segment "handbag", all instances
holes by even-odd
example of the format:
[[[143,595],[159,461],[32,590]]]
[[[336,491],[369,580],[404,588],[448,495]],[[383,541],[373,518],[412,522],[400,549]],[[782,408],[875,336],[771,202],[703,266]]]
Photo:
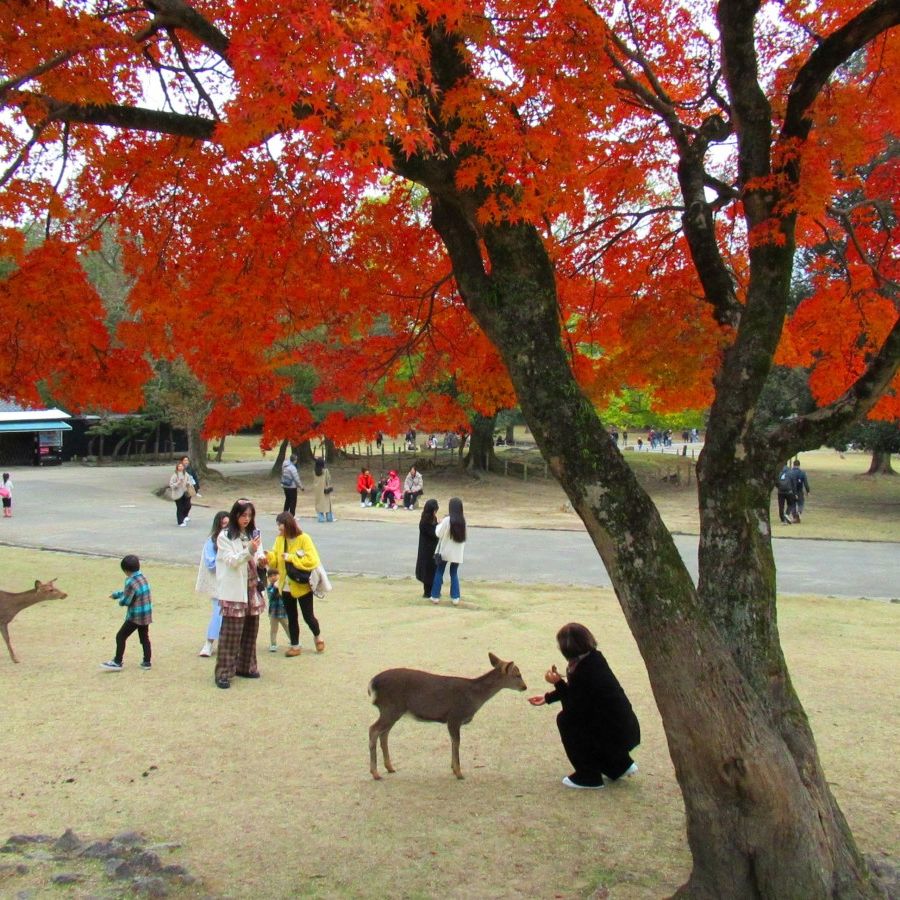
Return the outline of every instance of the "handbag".
[[[193,484],[189,482],[186,487],[186,492],[188,497],[193,498],[196,494],[196,489]]]
[[[440,566],[444,561],[442,555],[438,552],[434,554],[434,562],[435,566]]]
[[[334,489],[333,486],[328,486],[326,487],[325,487],[323,492],[327,495],[332,493]]]
[[[309,584],[312,572],[301,568],[289,560],[285,560],[285,570],[287,578],[292,581],[302,584]],[[287,544],[286,539],[284,543],[286,553]]]

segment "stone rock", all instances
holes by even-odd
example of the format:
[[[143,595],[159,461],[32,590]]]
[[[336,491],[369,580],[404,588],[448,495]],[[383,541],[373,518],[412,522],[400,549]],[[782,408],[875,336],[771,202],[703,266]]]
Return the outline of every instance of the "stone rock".
[[[127,860],[118,857],[109,859],[106,861],[106,872],[109,877],[117,879],[126,879],[134,877],[136,873],[135,870]]]
[[[54,840],[51,836],[45,835],[12,835],[7,840],[7,845],[24,845],[36,843],[50,843]]]
[[[117,843],[127,845],[135,845],[142,844],[144,840],[143,836],[139,833],[134,831],[126,831],[118,834],[113,837],[112,840]]]
[[[58,851],[69,853],[82,849],[84,842],[76,835],[72,829],[67,829],[54,843],[54,848]]]
[[[52,875],[51,882],[55,884],[64,885],[75,884],[83,880],[83,876],[76,873],[61,873]]]
[[[110,841],[95,841],[86,847],[82,853],[82,857],[102,859],[106,859],[118,856],[121,850],[121,846],[116,846]]]
[[[166,898],[169,894],[169,889],[164,879],[158,876],[148,876],[146,877],[136,877],[132,882],[132,886],[136,892],[154,898]]]
[[[158,855],[148,851],[142,851],[131,856],[129,861],[134,868],[138,869],[142,869],[149,872],[156,872],[161,868],[162,864]]]
[[[11,864],[6,864],[0,865],[0,881],[14,876],[27,874],[29,870],[27,866],[21,863]]]

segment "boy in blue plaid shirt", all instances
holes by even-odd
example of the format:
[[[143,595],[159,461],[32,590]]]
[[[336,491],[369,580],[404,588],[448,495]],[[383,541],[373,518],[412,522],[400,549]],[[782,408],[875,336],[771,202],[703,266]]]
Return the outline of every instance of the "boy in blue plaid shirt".
[[[116,635],[116,653],[113,659],[101,664],[101,668],[112,671],[121,671],[126,642],[133,632],[137,630],[143,651],[143,659],[139,666],[143,669],[151,669],[151,646],[149,638],[149,626],[152,621],[152,603],[149,583],[141,571],[138,557],[134,555],[126,555],[121,562],[121,567],[127,576],[123,590],[113,592],[110,596],[118,601],[120,606],[126,607],[125,621]]]

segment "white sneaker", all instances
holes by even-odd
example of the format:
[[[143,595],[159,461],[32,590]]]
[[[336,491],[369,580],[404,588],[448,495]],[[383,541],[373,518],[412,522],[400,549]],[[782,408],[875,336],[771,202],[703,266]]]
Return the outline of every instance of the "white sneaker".
[[[273,643],[269,645],[269,652],[273,653],[277,652],[278,649],[277,644]]]
[[[186,525],[190,520],[190,516],[186,516],[183,521]]]
[[[455,606],[459,605],[460,601],[461,598],[451,598],[451,604]]]
[[[212,644],[208,639],[199,652],[198,656],[203,657],[210,657],[212,652]]]
[[[636,763],[632,763],[626,771],[619,777],[630,777],[636,775],[639,771],[638,767]]]
[[[432,596],[431,601],[434,604],[439,604],[440,602],[440,598],[433,598]]]
[[[178,527],[187,527],[187,522],[185,521],[181,523],[180,522]]]
[[[103,669],[111,671],[121,671],[123,667],[119,662],[118,664],[115,660],[111,660],[106,662],[101,663],[100,666]]]
[[[584,785],[574,781],[569,776],[565,776],[562,780],[562,784],[567,787],[575,789],[597,790],[603,788],[603,784],[597,785]]]
[[[363,508],[367,505],[364,501],[361,501],[360,503],[360,507]]]

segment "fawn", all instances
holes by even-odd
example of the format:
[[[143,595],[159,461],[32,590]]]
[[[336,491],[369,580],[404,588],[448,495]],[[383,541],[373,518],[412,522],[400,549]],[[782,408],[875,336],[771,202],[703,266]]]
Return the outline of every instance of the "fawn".
[[[391,762],[388,747],[388,734],[393,726],[404,714],[409,713],[419,720],[446,723],[451,739],[451,767],[457,778],[462,780],[459,758],[460,728],[471,721],[483,704],[503,688],[525,691],[527,687],[517,666],[512,662],[505,662],[489,652],[492,668],[485,675],[475,678],[438,675],[422,671],[404,668],[389,669],[378,674],[369,682],[368,691],[373,703],[379,710],[379,717],[369,730],[370,770],[374,779],[381,780],[377,765],[376,741],[380,740],[385,769],[390,773],[396,772]]]
[[[24,592],[14,593],[0,590],[0,633],[3,637],[13,662],[18,664],[19,660],[15,653],[9,637],[8,626],[14,617],[22,610],[38,602],[51,599],[65,599],[67,594],[56,588],[53,580],[43,583],[36,580],[33,589]]]

